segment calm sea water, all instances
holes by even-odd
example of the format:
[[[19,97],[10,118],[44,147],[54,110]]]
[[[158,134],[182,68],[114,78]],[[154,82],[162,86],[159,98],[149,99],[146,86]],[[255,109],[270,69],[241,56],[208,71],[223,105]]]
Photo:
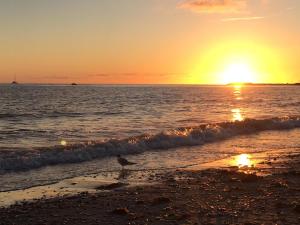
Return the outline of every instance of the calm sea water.
[[[137,153],[141,153],[133,159],[138,161],[139,169],[183,166],[195,161],[200,162],[207,162],[243,152],[251,152],[270,151],[276,149],[300,149],[298,141],[300,137],[299,129],[300,125],[300,86],[247,86],[241,87],[223,86],[75,86],[0,85],[0,191],[5,191],[53,182],[69,177],[82,175],[97,171],[119,169],[113,157],[118,154],[126,155],[130,158]],[[218,144],[220,140],[227,140],[226,144]]]

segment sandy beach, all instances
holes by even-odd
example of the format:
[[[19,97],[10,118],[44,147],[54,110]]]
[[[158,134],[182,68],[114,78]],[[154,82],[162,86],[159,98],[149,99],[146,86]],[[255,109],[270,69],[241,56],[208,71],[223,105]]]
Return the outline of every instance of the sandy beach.
[[[300,224],[300,154],[290,154],[281,159],[273,158],[267,158],[252,168],[242,168],[234,167],[223,169],[208,169],[204,170],[190,169],[182,169],[174,171],[148,173],[148,185],[128,186],[122,182],[108,183],[94,188],[99,190],[93,193],[82,192],[74,196],[65,196],[19,203],[9,207],[0,209],[0,225],[22,224],[26,225],[55,224],[138,224]],[[269,175],[259,175],[262,170],[269,171]]]

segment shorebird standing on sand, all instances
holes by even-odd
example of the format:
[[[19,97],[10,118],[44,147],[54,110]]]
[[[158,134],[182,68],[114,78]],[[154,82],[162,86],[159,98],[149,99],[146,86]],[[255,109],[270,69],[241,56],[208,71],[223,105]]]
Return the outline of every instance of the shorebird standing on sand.
[[[125,166],[130,165],[135,165],[136,163],[128,161],[128,160],[124,158],[119,155],[117,156],[118,158],[117,159],[119,164],[122,166],[122,170]]]

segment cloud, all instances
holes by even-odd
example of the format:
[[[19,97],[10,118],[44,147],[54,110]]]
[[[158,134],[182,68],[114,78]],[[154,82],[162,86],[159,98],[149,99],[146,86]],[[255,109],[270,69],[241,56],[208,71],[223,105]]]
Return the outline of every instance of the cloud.
[[[260,20],[265,19],[272,18],[284,15],[286,13],[292,10],[294,10],[294,7],[289,7],[287,8],[282,10],[278,12],[271,14],[262,16],[258,16],[240,17],[236,17],[224,18],[220,20],[223,22],[227,22],[244,21]],[[261,0],[262,4],[268,4],[269,2],[269,0]]]
[[[245,9],[247,5],[247,0],[184,0],[183,2],[179,3],[178,7],[181,8],[190,10],[195,12],[202,13],[239,13],[244,12]]]
[[[238,17],[228,18],[224,18],[220,21],[225,22],[229,22],[240,21],[244,21],[259,20],[266,18],[261,16],[256,16],[254,17]]]

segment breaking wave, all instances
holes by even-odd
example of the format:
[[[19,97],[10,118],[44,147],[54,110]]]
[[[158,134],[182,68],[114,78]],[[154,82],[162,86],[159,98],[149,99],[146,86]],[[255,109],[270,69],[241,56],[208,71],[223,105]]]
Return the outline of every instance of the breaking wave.
[[[80,144],[65,147],[59,146],[54,147],[22,151],[4,151],[0,152],[0,173],[5,173],[15,171],[20,171],[33,169],[53,165],[71,163],[77,163],[110,156],[134,154],[141,153],[147,151],[155,151],[186,146],[196,146],[231,138],[240,135],[245,135],[270,130],[283,130],[296,128],[300,128],[300,117],[286,117],[266,119],[256,120],[258,119],[246,119],[243,121],[227,122],[212,124],[205,124],[193,127],[184,127],[162,132],[154,135],[146,134],[125,139],[117,140],[110,140],[106,142],[99,142]]]

